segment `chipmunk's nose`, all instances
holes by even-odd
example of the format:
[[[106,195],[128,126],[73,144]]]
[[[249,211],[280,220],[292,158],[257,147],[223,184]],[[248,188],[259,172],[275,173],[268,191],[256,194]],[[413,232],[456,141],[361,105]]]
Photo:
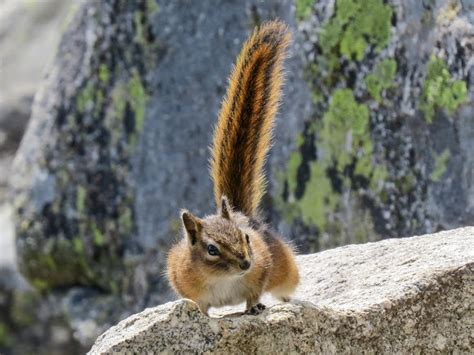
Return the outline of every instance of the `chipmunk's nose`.
[[[240,268],[243,270],[248,270],[250,266],[250,262],[247,260],[244,261],[240,263]]]

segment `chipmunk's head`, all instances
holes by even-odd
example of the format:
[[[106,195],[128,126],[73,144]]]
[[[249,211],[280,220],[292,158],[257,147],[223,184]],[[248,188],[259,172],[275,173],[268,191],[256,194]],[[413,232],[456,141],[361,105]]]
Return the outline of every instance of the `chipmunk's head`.
[[[206,217],[201,219],[193,215],[187,211],[183,211],[181,216],[183,224],[184,230],[191,253],[193,262],[207,274],[214,277],[237,276],[242,275],[251,269],[253,262],[253,256],[250,236],[240,229],[234,220],[232,210],[227,199],[223,197],[218,214]]]

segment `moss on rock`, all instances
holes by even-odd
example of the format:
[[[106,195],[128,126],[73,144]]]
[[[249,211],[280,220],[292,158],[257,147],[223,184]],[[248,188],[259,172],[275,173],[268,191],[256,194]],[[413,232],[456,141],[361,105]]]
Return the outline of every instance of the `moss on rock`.
[[[447,148],[440,154],[435,156],[435,165],[430,177],[432,181],[436,182],[440,181],[441,177],[443,176],[447,169],[447,164],[449,160],[450,156],[450,152]]]
[[[445,108],[451,115],[467,98],[467,88],[466,83],[462,80],[453,80],[445,62],[441,59],[433,55],[430,59],[427,69],[427,74],[424,82],[421,100],[419,108],[423,112],[428,123],[432,123],[436,108]]]
[[[318,145],[322,151],[320,160],[324,165],[329,166],[333,161],[338,172],[342,173],[344,169],[351,161],[356,154],[362,157],[370,156],[372,149],[368,132],[369,111],[366,105],[357,103],[351,90],[347,89],[336,89],[333,94],[328,110],[324,116],[320,136],[320,142]],[[359,150],[361,154],[358,154]]]
[[[336,60],[335,56],[339,54],[343,55],[348,59],[362,60],[369,45],[373,45],[378,52],[387,45],[390,37],[392,10],[390,6],[385,4],[383,0],[337,0],[335,14],[326,24],[322,30],[320,41],[321,48],[331,66],[336,65]]]
[[[464,45],[469,39],[461,6],[430,1],[422,6],[382,0],[336,0],[311,7],[312,14],[301,21],[304,53],[307,65],[305,76],[313,98],[313,109],[287,162],[287,170],[279,173],[280,186],[277,207],[284,219],[289,222],[293,235],[308,249],[361,241],[364,233],[367,239],[422,233],[437,228],[451,228],[469,220],[472,214],[465,196],[464,183],[470,160],[466,151],[466,125],[470,124],[469,109],[458,109],[469,100],[469,60],[472,50]],[[466,162],[449,161],[453,151],[466,157]],[[414,42],[427,43],[413,52]],[[458,203],[447,202],[448,196],[457,196]],[[433,156],[433,146],[441,151]],[[425,125],[433,122],[438,112],[436,125]],[[309,248],[305,239],[311,239]]]
[[[393,81],[396,73],[397,65],[395,59],[385,59],[376,66],[373,72],[368,75],[365,80],[366,85],[369,92],[374,99],[379,103],[381,103],[382,99],[381,95],[382,91],[390,88],[394,86]]]
[[[313,6],[316,0],[296,0],[295,5],[296,3],[296,19],[299,20],[303,20],[308,17],[311,13],[312,6]]]
[[[377,102],[381,102],[383,91],[392,88],[397,66],[396,61],[390,58],[382,59],[375,67],[372,60],[366,63],[364,59],[369,50],[378,53],[388,44],[391,36],[393,9],[382,0],[359,1],[355,0],[337,0],[332,17],[324,24],[316,45],[321,54],[317,55],[306,71],[306,78],[313,91],[314,103],[323,118],[311,122],[307,131],[311,130],[313,134],[298,136],[296,150],[290,154],[286,172],[281,173],[282,188],[276,205],[285,220],[292,224],[299,220],[306,226],[315,226],[318,234],[318,245],[323,248],[348,242],[377,240],[371,208],[385,196],[384,183],[388,176],[387,167],[376,158],[371,133],[372,114],[364,98],[357,96],[351,82],[354,78],[345,68],[353,69],[363,65],[366,71],[368,63],[370,72],[364,77],[367,90]],[[310,157],[302,147],[312,140],[316,156]],[[317,250],[313,243],[308,249]],[[331,234],[331,241],[325,240]],[[328,93],[326,97],[320,93]]]
[[[300,152],[293,152],[290,157],[286,179],[288,190],[287,202],[278,204],[286,220],[291,222],[300,217],[305,224],[316,226],[321,233],[336,230],[340,233],[345,233],[342,219],[330,217],[343,208],[342,196],[344,191],[351,191],[355,186],[354,180],[364,179],[373,191],[378,191],[378,182],[383,181],[387,174],[385,167],[372,162],[373,149],[369,129],[369,111],[366,105],[357,103],[350,89],[335,89],[328,110],[324,115],[322,121],[316,125],[315,131],[320,133],[317,143],[318,159],[309,163],[309,178],[305,185],[304,193],[301,197],[296,196],[297,180],[297,172],[303,162],[303,158]],[[371,226],[370,215],[366,213],[363,220],[366,226]],[[366,232],[366,228],[361,225],[353,231],[355,236],[357,230]],[[355,197],[359,196],[357,190],[352,193]]]

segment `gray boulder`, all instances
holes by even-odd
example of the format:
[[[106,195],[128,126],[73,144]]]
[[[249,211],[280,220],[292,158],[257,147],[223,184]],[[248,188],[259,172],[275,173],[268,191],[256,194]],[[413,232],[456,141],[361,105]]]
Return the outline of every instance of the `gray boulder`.
[[[472,326],[474,319],[474,227],[468,227],[435,234],[402,239],[393,239],[361,245],[352,245],[297,258],[303,279],[292,303],[274,305],[258,316],[228,314],[237,309],[227,309],[225,314],[209,318],[202,315],[194,303],[186,300],[176,301],[143,311],[124,320],[99,337],[88,354],[205,352],[228,353],[443,353],[471,353],[474,349]]]

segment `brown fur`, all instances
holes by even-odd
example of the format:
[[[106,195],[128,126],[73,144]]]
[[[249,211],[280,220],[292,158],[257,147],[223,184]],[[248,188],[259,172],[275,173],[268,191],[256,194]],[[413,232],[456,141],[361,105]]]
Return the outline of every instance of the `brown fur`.
[[[223,103],[215,133],[212,151],[211,170],[218,213],[201,219],[186,211],[182,212],[184,238],[169,251],[167,276],[175,291],[180,295],[195,301],[206,315],[209,307],[235,304],[246,301],[248,311],[254,310],[263,292],[268,292],[286,302],[299,284],[299,276],[292,248],[273,233],[255,217],[260,200],[264,192],[265,182],[263,171],[264,160],[270,146],[272,127],[278,104],[282,82],[282,62],[290,37],[285,25],[276,21],[262,25],[244,45],[230,78],[229,88]],[[219,255],[213,255],[216,249]]]
[[[269,274],[270,276],[267,284],[265,290],[271,292],[273,296],[282,300],[287,300],[299,283],[299,273],[296,264],[293,249],[282,240],[268,231],[264,233],[271,235],[265,239],[269,247],[269,250],[272,257],[272,266]]]
[[[275,21],[262,25],[247,41],[243,47],[230,77],[229,87],[223,102],[215,132],[212,148],[211,167],[211,174],[214,184],[215,203],[219,204],[222,194],[226,196],[234,208],[249,216],[254,215],[264,192],[265,184],[263,169],[265,158],[270,146],[273,124],[281,94],[283,61],[290,38],[287,28],[283,23]]]
[[[222,214],[208,216],[203,219],[197,218],[185,210],[182,217],[183,221],[189,218],[193,222],[183,222],[185,237],[171,249],[168,255],[168,278],[175,291],[182,296],[195,301],[203,312],[207,314],[208,309],[213,306],[217,307],[229,304],[235,304],[246,301],[248,310],[258,303],[263,292],[269,292],[281,300],[287,301],[299,283],[299,276],[292,249],[279,238],[269,232],[264,224],[257,230],[250,227],[246,216],[237,212],[229,212],[228,217],[224,218]],[[208,256],[208,244],[216,246],[221,254],[217,257]],[[240,267],[241,263],[247,259],[250,263],[250,268],[244,272]],[[209,291],[214,287],[219,291],[213,293]],[[224,290],[229,287],[228,293]],[[247,243],[246,234],[249,238]]]

